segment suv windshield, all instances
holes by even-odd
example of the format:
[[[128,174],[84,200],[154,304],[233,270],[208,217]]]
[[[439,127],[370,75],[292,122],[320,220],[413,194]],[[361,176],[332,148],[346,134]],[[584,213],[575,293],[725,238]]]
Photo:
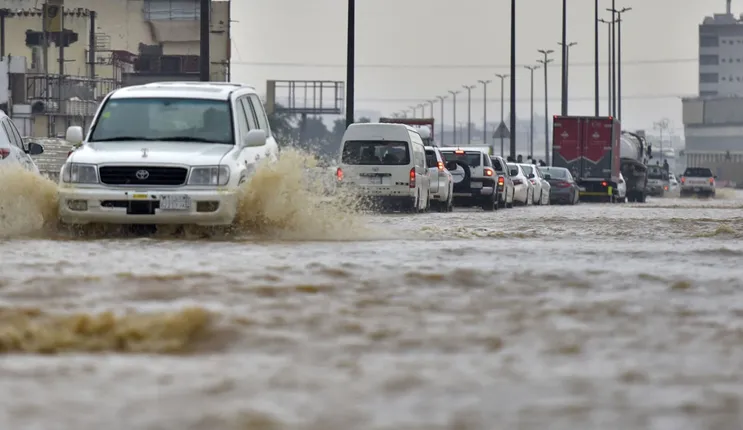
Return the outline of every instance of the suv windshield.
[[[469,167],[475,168],[481,166],[481,159],[482,153],[474,151],[441,151],[442,156],[446,162],[459,161],[465,162]]]
[[[366,140],[364,141],[348,141],[344,144],[342,156],[342,163],[349,165],[406,165],[410,164],[410,155],[407,142],[400,141]]]
[[[127,98],[125,99],[110,99],[103,108],[95,124],[89,141],[135,141],[140,140],[163,141],[190,141],[225,144],[234,144],[232,119],[229,101],[179,98]]]
[[[709,168],[687,168],[684,173],[683,176],[692,177],[698,177],[709,178],[714,176]]]

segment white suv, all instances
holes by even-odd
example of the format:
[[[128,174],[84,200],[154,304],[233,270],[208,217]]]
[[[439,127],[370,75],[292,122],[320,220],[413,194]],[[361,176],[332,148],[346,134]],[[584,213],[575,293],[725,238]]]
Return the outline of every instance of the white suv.
[[[278,146],[272,135],[263,105],[254,88],[238,84],[209,82],[164,82],[123,88],[110,93],[101,104],[85,139],[81,127],[73,126],[67,130],[66,139],[73,144],[83,143],[81,147],[70,154],[60,172],[59,189],[59,209],[61,222],[71,224],[103,223],[120,224],[169,224],[230,225],[236,216],[239,185],[246,181],[254,171],[258,162],[264,159],[275,160],[278,156]]]

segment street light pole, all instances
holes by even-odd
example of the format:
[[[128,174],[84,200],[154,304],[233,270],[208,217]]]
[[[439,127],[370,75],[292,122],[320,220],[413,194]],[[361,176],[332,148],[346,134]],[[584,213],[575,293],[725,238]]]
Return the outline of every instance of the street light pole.
[[[467,92],[468,103],[467,116],[467,144],[471,146],[471,124],[472,126],[471,119],[471,90],[477,86],[474,85],[464,85],[463,87]]]
[[[555,51],[551,50],[539,50],[537,51],[543,55],[543,59],[537,61],[541,63],[544,70],[544,90],[545,94],[544,109],[544,121],[545,143],[545,162],[548,166],[551,165],[549,154],[549,105],[548,82],[548,73],[547,68],[548,64],[554,61],[554,60],[547,57]]]
[[[529,152],[531,159],[534,159],[534,71],[540,67],[538,66],[523,66],[530,71],[530,77],[531,81],[530,86],[530,123],[529,148]]]
[[[599,59],[600,54],[599,51],[599,0],[595,0],[595,12],[594,35],[594,75],[595,109],[595,115],[596,117],[600,116],[600,104],[599,100],[600,96],[600,86],[599,82],[600,78]]]
[[[562,52],[562,82],[561,115],[565,116],[568,115],[568,81],[567,77],[568,73],[567,69],[568,57],[567,30],[567,0],[562,0],[562,36],[561,40]]]
[[[612,56],[611,62],[612,74],[612,86],[611,90],[612,94],[612,109],[611,116],[616,116],[616,112],[617,108],[616,103],[616,44],[616,26],[618,18],[616,12],[616,0],[612,0],[610,9],[608,9],[612,14],[611,24]]]
[[[346,76],[346,125],[347,127],[354,123],[354,113],[355,107],[354,105],[355,93],[354,89],[355,83],[355,0],[348,0],[347,35],[347,53]]]
[[[437,98],[440,102],[441,116],[441,123],[440,128],[441,138],[440,136],[441,146],[445,145],[444,144],[444,119],[445,115],[444,106],[444,100],[448,97],[446,96],[437,96]]]
[[[491,83],[491,80],[477,80],[483,87],[483,141],[484,145],[487,145],[487,89],[487,85]]]
[[[456,96],[461,92],[459,91],[451,91],[450,89],[449,94],[451,94],[453,98],[452,100],[453,108],[453,126],[454,130],[453,139],[453,146],[457,146],[457,132],[456,127],[457,129],[456,115],[457,105]]]
[[[501,123],[504,123],[504,87],[505,79],[509,77],[509,75],[503,74],[496,74],[495,76],[501,80],[500,101],[500,119]],[[500,155],[503,157],[505,153],[504,141],[504,137],[501,135],[500,139],[501,147]]]
[[[617,48],[616,69],[617,67],[616,76],[617,87],[616,102],[617,106],[615,115],[620,122],[622,119],[622,65],[621,67],[622,59],[622,49],[621,51],[622,41],[621,25],[623,18],[623,14],[633,9],[631,8],[624,8],[620,10],[613,9],[609,11],[616,15],[617,37],[616,44]]]
[[[430,107],[430,117],[433,118],[434,116],[434,105],[436,101],[437,100],[431,100],[427,101]],[[433,133],[433,130],[432,131]]]
[[[608,79],[607,92],[607,106],[608,104],[607,116],[613,116],[613,104],[612,85],[614,73],[612,61],[613,44],[612,35],[612,21],[601,19],[598,21],[607,25],[608,32],[607,37],[608,44],[607,49],[607,75]]]
[[[409,108],[412,112],[412,118],[417,118],[417,107],[415,106],[410,106]]]
[[[511,44],[510,49],[510,104],[510,156],[515,159],[516,157],[516,74],[516,0],[511,0],[511,31],[510,40]]]
[[[568,115],[569,111],[568,109],[569,101],[569,56],[570,50],[573,46],[577,45],[577,42],[573,42],[569,43],[565,46],[560,41],[557,45],[562,45],[565,50],[565,58],[564,56],[565,63],[563,66],[563,75],[565,80],[564,85],[563,98],[563,111],[562,115]]]

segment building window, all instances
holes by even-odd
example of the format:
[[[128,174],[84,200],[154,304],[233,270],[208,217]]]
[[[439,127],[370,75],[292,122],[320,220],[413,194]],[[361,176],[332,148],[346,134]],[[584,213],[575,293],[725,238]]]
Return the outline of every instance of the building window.
[[[178,21],[198,20],[200,16],[200,4],[199,0],[144,0],[143,14],[146,21],[169,21],[173,20]]]
[[[715,91],[700,91],[700,96],[702,97],[713,96],[717,96],[719,92]]]
[[[719,46],[719,38],[716,36],[700,36],[700,47],[715,47]]]
[[[702,83],[718,83],[719,81],[719,74],[717,73],[701,73],[700,76],[699,82]]]
[[[700,55],[700,65],[718,65],[719,63],[719,56],[717,55]]]

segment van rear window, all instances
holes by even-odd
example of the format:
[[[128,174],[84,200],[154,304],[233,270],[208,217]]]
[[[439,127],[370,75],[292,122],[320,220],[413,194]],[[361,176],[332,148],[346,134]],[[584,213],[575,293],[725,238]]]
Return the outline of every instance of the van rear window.
[[[473,151],[467,152],[458,153],[453,151],[441,151],[442,157],[447,161],[445,162],[460,161],[465,162],[468,166],[473,168],[481,166],[481,161],[482,153]]]
[[[374,140],[365,140],[363,141],[346,141],[343,148],[342,157],[342,163],[350,165],[410,165],[410,157],[409,146],[407,142],[398,141]]]

